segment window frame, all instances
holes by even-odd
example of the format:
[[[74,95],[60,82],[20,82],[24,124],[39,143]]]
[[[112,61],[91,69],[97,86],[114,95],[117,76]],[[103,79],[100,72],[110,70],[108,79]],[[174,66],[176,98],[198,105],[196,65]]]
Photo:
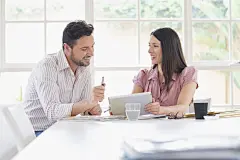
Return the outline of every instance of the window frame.
[[[160,19],[140,19],[140,16],[137,16],[137,18],[132,20],[126,19],[110,19],[94,20],[94,0],[85,0],[85,20],[89,23],[94,24],[94,22],[108,22],[117,21],[115,22],[127,21],[131,22],[133,21],[137,22],[139,27],[141,22],[162,22],[171,21],[175,22],[179,21],[182,22],[182,32],[183,36],[184,46],[183,45],[186,60],[189,65],[193,65],[199,70],[219,70],[230,71],[230,97],[231,101],[230,105],[216,105],[219,107],[240,107],[239,105],[233,105],[233,71],[240,70],[240,65],[235,65],[233,66],[229,65],[232,61],[232,54],[233,56],[232,47],[232,23],[236,22],[240,22],[240,19],[232,19],[231,6],[231,0],[229,0],[229,19],[223,19],[225,20],[217,19],[205,20],[192,18],[192,0],[184,0],[183,18],[167,19],[166,18]],[[208,21],[214,21],[227,22],[229,25],[229,56],[230,60],[225,61],[203,62],[205,61],[197,62],[193,62],[192,53],[193,48],[192,47],[192,22],[206,22]],[[0,0],[0,31],[1,35],[0,40],[0,77],[2,72],[14,72],[31,71],[36,64],[32,63],[5,63],[5,25],[8,23],[44,23],[44,47],[45,55],[47,55],[46,50],[46,30],[48,22],[70,22],[68,21],[62,21],[46,20],[46,0],[44,0],[44,20],[40,21],[5,21],[5,0]],[[112,67],[106,67],[94,66],[94,58],[91,61],[91,71],[93,75],[97,71],[138,71],[139,69],[149,67],[144,65],[138,65],[133,67],[129,66],[120,67],[116,66]],[[140,30],[138,26],[138,62],[140,62]],[[138,15],[140,15],[140,0],[137,0]],[[94,75],[91,83],[94,84]]]
[[[44,19],[42,20],[37,20],[25,21],[19,20],[21,21],[9,20],[5,20],[5,2],[8,0],[0,0],[0,5],[1,9],[0,14],[0,31],[1,35],[0,42],[1,49],[0,50],[0,59],[1,57],[0,64],[0,73],[3,72],[14,72],[27,71],[31,71],[32,69],[36,64],[37,63],[6,63],[5,58],[5,36],[6,32],[5,28],[6,24],[11,23],[42,23],[44,26],[44,55],[45,57],[48,53],[47,52],[47,44],[46,46],[47,40],[47,24],[50,23],[67,23],[71,21],[69,20],[47,20],[46,9],[47,7],[46,0],[42,0],[44,1]],[[89,21],[91,18],[92,6],[93,6],[91,2],[94,2],[92,1],[84,0],[85,2],[85,8],[89,8],[87,9],[85,9],[85,20],[89,22],[89,23],[92,23],[92,21],[90,22]]]

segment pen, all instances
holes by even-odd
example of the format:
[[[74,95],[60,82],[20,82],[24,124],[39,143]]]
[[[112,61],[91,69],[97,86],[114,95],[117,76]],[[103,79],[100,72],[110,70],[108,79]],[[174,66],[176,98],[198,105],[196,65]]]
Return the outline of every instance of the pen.
[[[105,86],[104,79],[104,77],[102,77],[102,80],[101,85],[104,86]]]
[[[110,111],[110,109],[108,109],[103,112],[106,113],[108,111]]]

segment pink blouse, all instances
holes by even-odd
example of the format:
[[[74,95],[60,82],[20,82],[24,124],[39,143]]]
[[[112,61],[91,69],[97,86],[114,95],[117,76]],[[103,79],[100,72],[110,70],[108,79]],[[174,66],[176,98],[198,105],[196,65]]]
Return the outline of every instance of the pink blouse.
[[[186,67],[179,75],[175,74],[174,74],[172,78],[172,82],[170,84],[170,89],[168,93],[165,87],[164,89],[164,77],[162,82],[161,83],[158,77],[158,69],[157,67],[149,70],[145,69],[140,71],[137,76],[135,76],[133,80],[134,84],[135,84],[141,87],[144,91],[145,92],[151,92],[153,97],[156,101],[160,103],[161,106],[169,106],[176,105],[177,103],[178,98],[183,87],[187,84],[191,82],[195,82],[198,88],[197,77],[197,70],[193,67]]]

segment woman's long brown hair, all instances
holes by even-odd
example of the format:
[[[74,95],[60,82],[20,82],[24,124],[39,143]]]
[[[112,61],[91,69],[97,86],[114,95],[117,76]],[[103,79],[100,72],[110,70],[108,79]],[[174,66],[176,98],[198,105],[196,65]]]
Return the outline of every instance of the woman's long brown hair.
[[[162,49],[162,66],[163,75],[165,79],[165,86],[167,87],[167,91],[171,90],[170,89],[170,82],[172,81],[172,77],[174,73],[179,74],[181,73],[183,69],[187,66],[185,60],[182,49],[181,44],[179,37],[175,31],[173,29],[169,28],[161,28],[152,32],[151,35],[152,35],[158,39],[160,41]],[[157,67],[157,64],[153,66],[153,68]]]

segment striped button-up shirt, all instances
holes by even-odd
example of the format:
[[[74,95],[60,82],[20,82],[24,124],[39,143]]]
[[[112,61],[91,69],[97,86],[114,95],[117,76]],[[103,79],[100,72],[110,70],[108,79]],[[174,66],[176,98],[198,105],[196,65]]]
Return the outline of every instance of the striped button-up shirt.
[[[49,55],[46,58],[39,62],[37,66],[33,70],[29,79],[24,98],[23,104],[25,108],[25,111],[29,118],[33,126],[35,131],[43,131],[49,127],[58,120],[71,115],[72,107],[74,103],[85,99],[89,100],[91,95],[91,76],[89,67],[79,67],[76,71],[75,76],[69,65],[64,53],[61,49],[58,53]]]

